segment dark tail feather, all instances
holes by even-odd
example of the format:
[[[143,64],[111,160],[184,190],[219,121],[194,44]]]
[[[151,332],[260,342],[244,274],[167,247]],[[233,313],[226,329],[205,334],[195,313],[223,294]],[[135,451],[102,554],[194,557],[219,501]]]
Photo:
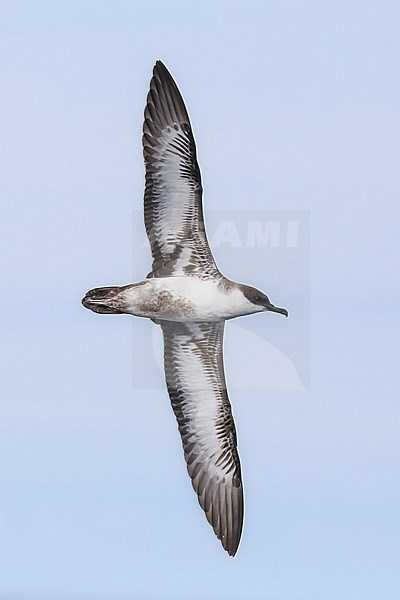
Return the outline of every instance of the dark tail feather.
[[[122,314],[121,305],[119,296],[121,289],[120,287],[104,287],[100,288],[96,288],[89,291],[82,300],[83,306],[97,313],[104,314]]]

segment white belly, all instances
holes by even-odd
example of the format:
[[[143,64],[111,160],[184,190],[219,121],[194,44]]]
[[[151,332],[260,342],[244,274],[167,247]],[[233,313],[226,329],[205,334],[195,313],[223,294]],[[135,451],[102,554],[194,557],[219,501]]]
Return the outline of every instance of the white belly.
[[[175,321],[205,321],[227,319],[253,312],[254,305],[250,303],[240,290],[234,287],[228,289],[224,286],[218,285],[218,281],[199,279],[192,277],[169,277],[149,279],[125,289],[124,296],[125,311],[131,314],[156,319],[161,319]]]

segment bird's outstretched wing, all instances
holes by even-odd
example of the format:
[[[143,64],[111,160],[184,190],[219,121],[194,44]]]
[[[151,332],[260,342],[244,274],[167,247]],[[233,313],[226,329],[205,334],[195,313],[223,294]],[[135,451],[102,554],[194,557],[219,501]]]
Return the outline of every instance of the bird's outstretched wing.
[[[146,170],[146,180],[144,202],[145,225],[153,257],[152,270],[147,277],[159,277],[189,275],[204,276],[218,276],[219,272],[213,258],[206,236],[203,217],[201,176],[196,157],[196,148],[188,115],[182,97],[174,80],[162,62],[158,61],[154,68],[144,114],[143,137],[143,147]]]
[[[223,342],[224,322],[183,323],[160,321],[164,337],[164,364],[167,387],[182,439],[184,454],[192,484],[208,520],[226,551],[233,556],[236,552],[239,544],[243,522],[243,490],[235,427],[226,388],[223,364]]]

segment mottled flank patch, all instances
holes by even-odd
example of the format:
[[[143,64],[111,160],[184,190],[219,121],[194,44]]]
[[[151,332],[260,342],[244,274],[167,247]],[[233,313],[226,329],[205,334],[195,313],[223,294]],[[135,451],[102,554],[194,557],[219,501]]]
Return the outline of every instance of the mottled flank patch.
[[[146,298],[138,306],[139,311],[150,317],[153,316],[163,319],[169,319],[174,320],[192,316],[195,309],[194,304],[188,300],[182,297],[176,295],[167,290],[160,290],[150,296],[146,294]]]

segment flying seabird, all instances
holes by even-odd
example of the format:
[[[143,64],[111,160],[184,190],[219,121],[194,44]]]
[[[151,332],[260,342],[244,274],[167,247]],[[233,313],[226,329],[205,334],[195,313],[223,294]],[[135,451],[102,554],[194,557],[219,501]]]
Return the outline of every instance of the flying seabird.
[[[85,307],[102,314],[127,314],[148,318],[162,327],[164,342],[164,365],[167,388],[180,432],[188,471],[199,502],[223,547],[231,556],[235,556],[241,536],[243,521],[243,489],[235,426],[226,387],[223,362],[223,338],[225,321],[239,316],[268,311],[288,315],[287,310],[273,305],[266,294],[252,287],[231,281],[220,274],[207,241],[203,217],[201,176],[196,156],[196,147],[188,114],[183,99],[173,78],[163,63],[158,60],[154,67],[144,114],[143,146],[146,175],[144,202],[144,219],[153,259],[152,269],[145,280],[130,285],[97,288],[88,292],[81,302]]]

